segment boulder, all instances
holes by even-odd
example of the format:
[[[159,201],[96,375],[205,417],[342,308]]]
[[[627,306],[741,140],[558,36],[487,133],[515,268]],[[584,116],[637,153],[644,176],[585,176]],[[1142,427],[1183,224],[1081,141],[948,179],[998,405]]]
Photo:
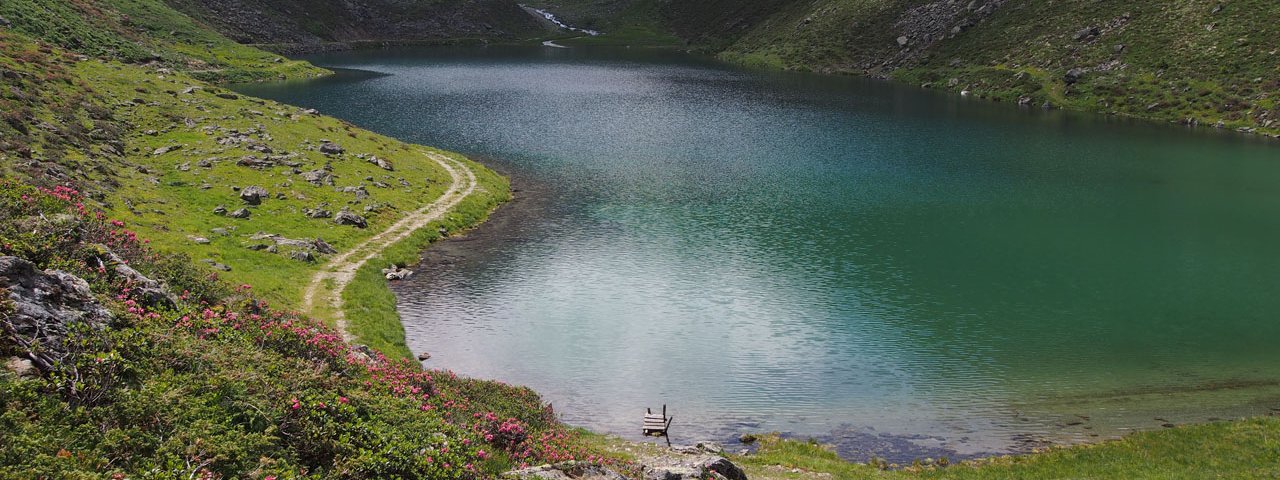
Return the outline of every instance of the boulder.
[[[332,175],[328,171],[321,169],[309,171],[300,174],[303,180],[316,186],[328,185],[331,186],[334,184]]]
[[[320,238],[317,237],[312,243],[313,247],[318,253],[325,254],[334,254],[338,253],[336,249]]]
[[[223,205],[218,205],[211,211],[216,215],[226,215],[228,212],[227,208]]]
[[[372,156],[367,159],[368,162],[373,164],[385,170],[390,171],[394,171],[393,166],[387,161],[376,156]]]
[[[345,209],[337,213],[334,218],[334,222],[340,225],[345,225],[354,226],[358,228],[367,228],[367,222],[365,218],[355,214],[346,209]]]
[[[95,265],[104,269],[110,269],[114,275],[124,280],[134,292],[134,296],[145,306],[154,307],[173,308],[176,304],[176,299],[164,283],[151,279],[129,266],[127,262],[112,251],[106,245],[96,244],[89,247],[95,253],[88,259],[90,265]]]
[[[289,257],[291,259],[309,263],[315,261],[315,256],[309,250],[303,249],[301,250],[295,250],[289,253]]]
[[[735,465],[726,458],[717,456],[703,461],[702,468],[704,473],[710,472],[714,472],[730,480],[747,480],[747,477],[741,468]]]
[[[172,145],[157,148],[153,152],[153,156],[158,156],[163,155],[167,153],[179,150],[182,148],[182,145]]]
[[[232,218],[247,218],[250,216],[250,212],[245,208],[241,208],[226,215]]]
[[[1092,39],[1100,34],[1100,30],[1095,26],[1090,26],[1082,29],[1076,32],[1073,36],[1073,41],[1083,41]]]
[[[503,474],[501,478],[539,480],[626,480],[624,476],[606,467],[590,463],[569,461],[552,465],[546,464],[507,472]]]
[[[361,200],[369,197],[368,192],[363,185],[360,186],[351,186],[343,187],[336,189],[341,193],[350,193],[355,195],[356,199]]]
[[[330,218],[334,215],[331,211],[318,207],[314,209],[304,208],[303,211],[304,215],[310,218]]]
[[[241,200],[250,205],[258,205],[265,199],[269,197],[269,193],[264,188],[257,186],[251,186],[243,189],[240,193]]]
[[[330,155],[335,155],[343,153],[344,149],[340,146],[334,143],[329,142],[325,142],[319,147],[319,151],[323,154]]]
[[[0,284],[10,304],[11,312],[0,319],[0,326],[9,341],[40,371],[49,371],[67,355],[66,338],[70,329],[82,325],[95,330],[104,329],[113,319],[112,313],[98,303],[86,281],[68,273],[56,270],[40,270],[32,262],[14,256],[0,256]]]
[[[1068,85],[1073,84],[1077,82],[1083,77],[1086,72],[1083,68],[1073,68],[1068,70],[1064,76],[1064,80]]]
[[[899,36],[896,41],[899,47],[904,47],[908,46],[910,41],[908,37],[906,36]]]

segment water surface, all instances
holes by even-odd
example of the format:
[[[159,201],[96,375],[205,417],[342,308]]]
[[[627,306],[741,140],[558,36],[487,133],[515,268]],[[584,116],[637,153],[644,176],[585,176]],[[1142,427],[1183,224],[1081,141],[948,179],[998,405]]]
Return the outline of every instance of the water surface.
[[[844,452],[906,458],[940,451],[954,456],[1022,448],[1042,440],[1080,441],[1173,423],[1264,413],[1280,405],[1280,150],[1276,144],[1243,136],[973,101],[864,79],[741,70],[679,53],[620,50],[472,47],[346,53],[313,58],[318,64],[363,70],[307,83],[245,87],[245,92],[303,105],[406,140],[480,156],[534,187],[500,233],[484,233],[396,290],[411,349],[435,355],[428,365],[533,386],[573,424],[635,437],[643,408],[669,404],[677,441],[774,429],[841,442]]]

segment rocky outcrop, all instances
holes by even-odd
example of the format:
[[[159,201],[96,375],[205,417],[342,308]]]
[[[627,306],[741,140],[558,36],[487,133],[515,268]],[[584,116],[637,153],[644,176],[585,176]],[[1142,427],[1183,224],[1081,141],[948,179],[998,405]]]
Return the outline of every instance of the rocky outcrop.
[[[65,272],[56,270],[40,270],[33,263],[19,257],[3,256],[0,260],[0,287],[6,291],[12,310],[0,318],[0,324],[6,337],[21,350],[34,367],[42,371],[49,371],[68,354],[64,344],[70,329],[78,325],[84,325],[91,329],[104,329],[112,320],[112,314],[97,302],[85,280]]]

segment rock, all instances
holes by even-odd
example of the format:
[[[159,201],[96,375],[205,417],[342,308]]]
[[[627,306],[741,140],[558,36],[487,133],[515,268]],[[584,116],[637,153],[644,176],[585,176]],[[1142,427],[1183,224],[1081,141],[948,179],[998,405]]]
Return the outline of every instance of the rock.
[[[182,145],[172,145],[158,148],[153,151],[153,156],[159,156],[164,154],[182,149]]]
[[[205,244],[209,244],[212,242],[208,238],[196,236],[189,236],[188,238],[194,243],[203,245]]]
[[[32,361],[25,358],[15,357],[11,357],[5,361],[5,368],[19,377],[35,377],[39,375],[39,371],[35,367]]]
[[[152,136],[156,136],[160,133],[156,130],[152,129],[148,129],[143,132],[145,135]]]
[[[1018,98],[1017,103],[1020,106],[1026,106],[1030,105],[1033,101],[1032,97],[1026,96],[1022,96]]]
[[[1068,70],[1064,76],[1064,80],[1068,85],[1073,84],[1079,81],[1083,76],[1087,72],[1081,68],[1073,68]]]
[[[312,243],[314,249],[318,252],[322,254],[334,254],[338,253],[336,249],[320,238],[316,238]]]
[[[1095,26],[1090,26],[1076,32],[1072,37],[1073,41],[1080,41],[1089,40],[1099,35],[1101,31]]]
[[[218,227],[210,230],[210,232],[216,235],[221,236],[229,236],[229,232],[227,228]]]
[[[237,165],[245,167],[260,169],[269,168],[277,165],[273,160],[260,158],[254,155],[248,155],[242,157],[237,161]]]
[[[211,259],[205,259],[201,261],[209,265],[214,269],[222,271],[231,271],[231,267],[227,265],[219,263]]]
[[[72,329],[87,327],[92,330],[102,330],[113,320],[112,314],[98,303],[86,281],[68,273],[56,270],[40,270],[32,262],[14,256],[0,256],[0,287],[8,300],[10,311],[0,321],[9,342],[40,371],[51,371],[67,354],[66,338]]]
[[[223,205],[218,205],[211,211],[216,215],[226,215],[228,211],[226,207]]]
[[[106,245],[96,244],[89,247],[95,254],[89,259],[89,263],[105,269],[109,268],[115,275],[123,279],[134,290],[134,295],[145,307],[156,307],[173,308],[176,304],[176,299],[163,283],[149,278],[129,266],[127,262],[112,251]]]
[[[315,259],[314,255],[308,250],[296,250],[289,253],[289,258],[296,260],[305,262],[309,263],[314,261]]]
[[[304,208],[303,211],[304,215],[310,218],[331,218],[333,215],[331,211],[321,208],[312,209],[308,208]]]
[[[239,96],[235,94],[227,92],[222,92],[215,95],[218,96],[217,97],[230,100],[235,100],[239,98]]]
[[[210,168],[214,165],[212,159],[204,159],[199,161],[196,164],[197,167],[206,168]]]
[[[326,142],[319,147],[319,151],[323,154],[330,155],[334,155],[343,153],[344,149],[340,146],[334,143]]]
[[[430,359],[431,355],[427,352],[423,352],[418,355],[417,358],[420,361],[425,361]]]
[[[539,480],[626,480],[624,476],[606,467],[590,463],[570,461],[551,465],[546,464],[507,472],[503,474],[501,478]]]
[[[12,25],[10,21],[4,17],[0,16],[0,27],[10,28]]]
[[[316,186],[327,185],[331,186],[334,184],[332,175],[328,171],[321,169],[301,173],[303,180]]]
[[[346,209],[342,209],[334,218],[335,223],[342,225],[347,225],[354,226],[358,228],[367,228],[367,223],[366,219],[353,213]]]
[[[302,111],[305,113],[311,115],[318,115],[321,113],[317,110],[312,108],[309,108]]]
[[[1113,47],[1113,49],[1114,53],[1119,54],[1123,52],[1127,48],[1125,44],[1118,44]]]
[[[696,448],[702,451],[715,454],[722,455],[725,451],[722,445],[715,442],[707,441],[700,441],[695,444]]]
[[[264,188],[257,186],[251,186],[243,189],[240,193],[241,200],[250,205],[259,205],[262,200],[269,197],[269,193]]]
[[[385,170],[390,171],[394,171],[393,167],[390,163],[385,160],[375,156],[372,156],[367,159],[368,162],[373,164]]]
[[[232,218],[247,218],[250,216],[250,212],[245,208],[241,208],[226,215]]]
[[[714,457],[703,461],[702,466],[705,472],[714,472],[730,480],[747,480],[747,477],[742,470],[724,457]]]
[[[910,41],[908,37],[904,36],[901,36],[897,37],[897,44],[901,47],[907,47]]]
[[[348,186],[346,187],[342,187],[336,190],[342,193],[349,193],[354,194],[357,200],[362,200],[368,198],[369,194],[367,190],[362,186]]]

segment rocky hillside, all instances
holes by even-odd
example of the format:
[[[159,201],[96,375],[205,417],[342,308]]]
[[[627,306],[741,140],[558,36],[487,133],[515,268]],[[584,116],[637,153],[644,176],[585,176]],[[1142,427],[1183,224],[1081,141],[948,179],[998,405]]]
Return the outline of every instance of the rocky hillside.
[[[935,0],[771,0],[727,1],[631,0],[619,11],[649,15],[622,14],[613,20],[658,25],[684,39],[688,46],[742,64],[788,69],[875,76],[997,100],[1035,106],[1048,106],[1280,135],[1280,29],[1274,19],[1280,17],[1280,3],[1264,0],[1185,1]],[[545,2],[550,8],[601,13],[620,9],[616,4],[604,9],[600,0],[559,0]]]
[[[511,41],[535,36],[546,32],[545,27],[511,0],[359,0],[351,1],[321,0],[165,0],[172,6],[217,29],[229,37],[243,43],[268,44],[291,50],[324,48],[325,44],[363,42],[433,42],[492,39]]]

